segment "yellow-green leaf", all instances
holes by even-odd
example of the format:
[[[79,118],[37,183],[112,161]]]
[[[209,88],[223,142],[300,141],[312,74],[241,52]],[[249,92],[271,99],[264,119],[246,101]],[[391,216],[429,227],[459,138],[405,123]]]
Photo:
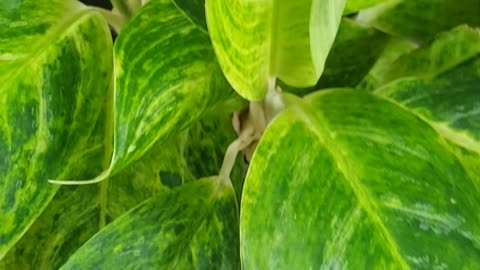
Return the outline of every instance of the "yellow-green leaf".
[[[312,0],[290,1],[267,0],[259,1],[234,0],[230,1],[207,0],[206,5],[207,26],[220,64],[225,75],[232,86],[243,97],[250,100],[259,100],[263,98],[269,87],[271,87],[277,77],[292,87],[307,87],[315,85],[323,70],[324,64],[335,37],[340,21],[342,12],[345,4],[345,0]]]

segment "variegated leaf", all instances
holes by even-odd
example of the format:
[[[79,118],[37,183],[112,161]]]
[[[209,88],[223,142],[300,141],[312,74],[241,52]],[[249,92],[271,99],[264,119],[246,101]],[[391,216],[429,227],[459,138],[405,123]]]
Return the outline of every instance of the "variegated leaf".
[[[206,0],[206,14],[208,29],[211,36],[217,57],[225,75],[235,90],[243,97],[250,100],[261,100],[277,77],[287,84],[294,87],[307,87],[315,85],[323,70],[324,64],[337,32],[345,2],[345,0],[312,0],[290,1],[265,0],[261,1],[232,0],[233,1]]]
[[[238,234],[238,216],[234,190],[230,183],[226,184],[214,177],[201,180],[181,186],[161,196],[155,197],[125,214],[103,229],[77,251],[61,269],[90,269],[94,268],[107,269],[240,269]]]
[[[49,178],[76,177],[94,177],[98,172],[98,166],[94,167],[86,166],[91,152],[102,151],[102,144],[90,139],[93,134],[95,125],[103,107],[106,94],[111,83],[112,61],[112,43],[108,27],[101,17],[76,1],[54,0],[56,1],[36,0],[16,1],[9,0],[0,2],[0,189],[0,259],[22,235],[40,214],[55,194],[58,188],[46,182]]]
[[[109,170],[99,177],[116,174],[122,169],[145,154],[154,143],[164,141],[187,128],[192,122],[200,118],[202,114],[235,95],[224,78],[218,65],[207,34],[203,32],[196,26],[169,0],[152,0],[138,12],[123,29],[115,43],[115,104],[114,151]]]

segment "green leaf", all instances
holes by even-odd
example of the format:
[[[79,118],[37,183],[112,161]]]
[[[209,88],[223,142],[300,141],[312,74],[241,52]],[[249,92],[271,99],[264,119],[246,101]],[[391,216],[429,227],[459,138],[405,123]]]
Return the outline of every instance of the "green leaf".
[[[282,84],[282,89],[290,92],[306,94],[315,90],[320,89],[338,87],[354,87],[361,81],[370,70],[382,52],[384,47],[388,44],[389,40],[388,36],[370,27],[362,26],[350,19],[343,19],[340,25],[338,33],[326,62],[324,71],[320,79],[314,87],[303,89],[289,87],[288,85]]]
[[[393,40],[388,46],[369,73],[357,87],[369,90],[373,90],[397,79],[410,77],[411,78],[433,78],[436,76],[448,71],[457,66],[480,54],[480,33],[478,30],[462,25],[440,35],[436,39],[426,46],[414,50],[414,44],[400,40]]]
[[[111,269],[219,269],[239,269],[240,265],[238,246],[238,216],[234,192],[231,185],[225,185],[214,178],[208,178],[179,187],[168,193],[150,200],[122,216],[92,238],[64,265],[61,269],[90,269],[94,268]]]
[[[184,16],[170,0],[155,0],[150,2],[139,11],[123,29],[116,41],[114,49],[115,63],[115,104],[114,151],[109,170],[98,178],[114,174],[146,153],[155,142],[163,141],[185,129],[211,107],[232,97],[234,93],[224,78],[218,65],[208,36],[200,30]]]
[[[449,70],[434,78],[412,78],[399,80],[375,91],[374,93],[384,96],[402,106],[413,112],[419,117],[425,120],[440,134],[458,146],[474,153],[480,157],[480,91],[478,87],[480,83],[480,51],[477,57],[470,60],[454,69]],[[416,58],[417,53],[410,58],[412,64],[417,60],[421,63],[421,58]],[[473,172],[478,176],[478,166]],[[477,33],[477,37],[480,37],[480,33]],[[480,181],[477,183],[480,188]]]
[[[235,136],[228,113],[230,109],[217,110],[217,114],[206,116],[192,125],[189,129],[163,143],[157,143],[141,158],[127,167],[118,174],[96,185],[80,186],[75,187],[63,186],[46,209],[29,229],[19,242],[12,248],[0,262],[0,269],[4,270],[15,269],[58,269],[81,246],[104,226],[134,207],[155,195],[162,196],[165,190],[207,176],[218,174],[225,150]],[[242,176],[241,162],[234,167],[233,180],[238,199],[240,194],[242,182]],[[102,165],[103,151],[92,152],[97,155],[97,161],[88,162],[89,167],[95,164]],[[100,132],[95,132],[97,138],[102,143],[104,135],[103,131],[103,123],[99,123]]]
[[[381,86],[384,81],[385,74],[392,64],[396,60],[401,56],[407,54],[412,51],[418,46],[408,41],[396,38],[392,38],[387,44],[382,52],[377,59],[375,63],[370,70],[362,80],[357,86],[357,88],[372,91],[376,89]]]
[[[478,0],[460,0],[456,1],[446,0],[392,0],[359,13],[358,20],[364,23],[372,25],[385,32],[419,41],[423,43],[429,41],[439,33],[450,29],[461,24],[467,24],[471,26],[480,26],[480,4]]]
[[[467,26],[460,26],[449,32],[442,33],[432,43],[425,47],[399,57],[396,61],[392,63],[383,75],[380,83],[385,83],[403,77],[409,77],[432,78],[462,63],[475,56],[480,54],[480,31],[477,29],[473,29]]]
[[[387,1],[388,0],[347,0],[344,12],[344,15],[352,14],[364,9],[374,6]]]
[[[102,17],[74,1],[57,1],[36,0],[14,1],[8,0],[0,2],[0,82],[0,183],[0,255],[0,259],[22,235],[40,214],[55,194],[58,188],[49,184],[46,179],[70,176],[79,177],[92,177],[98,173],[98,167],[92,168],[88,162],[90,153],[103,147],[94,140],[89,140],[102,109],[107,91],[111,83],[112,61],[112,43],[109,30]]]
[[[432,268],[475,269],[480,268],[480,214],[477,210],[480,206],[480,196],[471,175],[479,174],[478,170],[469,172],[451,149],[447,139],[410,109],[364,91],[332,90],[310,95],[282,113],[268,128],[255,153],[249,169],[242,199],[240,224],[242,263],[246,269],[428,269]],[[454,99],[457,93],[451,90],[444,100]],[[428,89],[419,88],[416,92],[428,93]],[[478,90],[475,99],[480,100]]]
[[[317,89],[323,88],[344,87],[354,87],[367,73],[373,65],[387,43],[389,39],[386,35],[369,27],[361,26],[353,21],[345,18],[340,25],[339,32],[325,65],[325,69],[316,86]]]
[[[194,23],[203,30],[207,31],[207,27],[205,15],[205,0],[173,0],[173,1],[180,10],[184,12],[187,17]]]
[[[206,15],[209,32],[220,64],[225,75],[235,90],[243,97],[250,100],[261,100],[278,77],[287,84],[294,87],[307,87],[315,85],[323,70],[324,64],[337,32],[345,2],[345,0],[322,0],[280,1],[273,0],[257,1],[231,0],[233,1],[206,0]]]

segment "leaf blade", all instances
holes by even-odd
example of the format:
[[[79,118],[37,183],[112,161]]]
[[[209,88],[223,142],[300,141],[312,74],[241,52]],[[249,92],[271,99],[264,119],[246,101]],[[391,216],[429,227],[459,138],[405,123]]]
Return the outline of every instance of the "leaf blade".
[[[0,76],[5,83],[0,89],[2,96],[0,100],[0,187],[1,208],[0,219],[2,226],[0,230],[0,257],[3,257],[10,247],[17,241],[43,210],[59,188],[48,184],[47,178],[64,177],[69,174],[91,177],[98,172],[86,168],[75,170],[75,164],[86,160],[84,156],[102,146],[88,141],[103,106],[104,96],[110,85],[112,58],[108,52],[99,57],[95,55],[95,51],[111,48],[112,43],[107,25],[100,16],[87,10],[76,2],[70,1],[59,1],[50,12],[46,12],[46,1],[31,1],[15,2],[2,2],[0,36],[5,42],[0,45]],[[25,17],[17,16],[19,12],[30,15]]]
[[[337,31],[340,21],[345,1],[328,1],[308,0],[284,2],[270,0],[258,2],[253,2],[237,0],[228,2],[215,0],[206,0],[206,11],[207,23],[217,57],[225,75],[235,90],[243,97],[250,100],[259,100],[263,98],[272,83],[278,78],[294,87],[306,87],[314,85],[323,70],[324,63]]]
[[[170,269],[175,266],[184,269],[205,269],[220,268],[231,269],[239,267],[237,247],[236,222],[237,217],[234,191],[231,186],[217,186],[216,179],[205,179],[188,184],[162,196],[152,199],[129,212],[107,227],[88,242],[64,265],[61,269],[73,269],[97,266],[105,268],[118,267],[125,269],[135,269],[139,267],[154,267],[160,269]],[[138,256],[143,256],[140,261]],[[164,222],[158,223],[159,219]]]
[[[185,129],[211,107],[233,97],[234,93],[223,77],[217,63],[208,37],[186,18],[171,1],[157,0],[151,1],[138,12],[125,27],[118,38],[114,48],[116,85],[115,106],[114,151],[108,174],[113,175],[132,162],[140,158],[156,141],[163,141]]]
[[[453,267],[477,267],[480,252],[476,238],[480,233],[477,226],[480,215],[471,213],[480,203],[478,193],[467,191],[477,189],[465,168],[438,133],[413,114],[383,99],[362,91],[332,90],[308,96],[296,106],[283,112],[267,130],[255,153],[248,173],[242,200],[240,226],[242,249],[242,263],[247,267],[286,269],[299,268],[391,268],[405,269],[441,265]],[[286,148],[295,150],[287,157],[281,153]],[[442,258],[437,261],[415,260],[415,258]],[[459,258],[460,254],[469,254],[467,259]]]

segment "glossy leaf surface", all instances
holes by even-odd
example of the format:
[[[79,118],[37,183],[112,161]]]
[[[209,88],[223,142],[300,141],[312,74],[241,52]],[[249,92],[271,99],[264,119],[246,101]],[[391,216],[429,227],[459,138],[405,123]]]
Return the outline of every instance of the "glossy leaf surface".
[[[217,64],[208,36],[195,25],[169,0],[153,0],[141,9],[122,30],[115,44],[115,102],[114,153],[108,174],[114,174],[143,155],[156,141],[163,141],[185,129],[208,109],[234,95]]]
[[[407,38],[422,42],[427,42],[432,39],[440,32],[447,31],[456,26],[462,24],[466,24],[477,27],[480,26],[480,0],[460,0],[456,1],[446,0],[393,0],[364,11],[360,12],[358,19],[363,22],[374,26],[385,32]]]
[[[242,199],[241,230],[242,262],[246,269],[416,269],[442,267],[462,269],[474,269],[480,267],[480,215],[477,210],[480,204],[477,187],[466,167],[459,160],[444,135],[431,127],[429,122],[420,119],[414,111],[364,91],[332,90],[308,96],[280,115],[267,130],[257,149],[250,166]],[[428,93],[428,89],[418,87],[417,92],[424,90]]]
[[[240,264],[238,246],[238,217],[235,194],[231,185],[224,185],[217,182],[215,178],[208,178],[179,187],[168,193],[150,200],[129,212],[118,219],[101,231],[84,245],[61,269],[89,269],[93,268],[114,269],[222,269],[238,269]]]
[[[59,188],[49,184],[46,180],[65,177],[92,177],[99,173],[98,167],[87,166],[91,153],[102,149],[102,144],[89,138],[94,136],[94,128],[103,107],[105,96],[111,83],[112,61],[112,43],[108,27],[101,17],[75,1],[14,1],[9,0],[0,2],[0,82],[0,175],[0,259],[22,235],[40,214]],[[99,55],[98,51],[106,52]]]
[[[217,57],[224,73],[235,90],[243,97],[250,100],[259,100],[263,98],[270,84],[277,78],[294,87],[307,87],[315,84],[323,70],[324,64],[337,32],[345,2],[344,0],[332,0],[324,1],[316,0],[286,1],[267,0],[263,1],[254,1],[236,0],[232,1],[206,0],[206,12],[207,24]]]

